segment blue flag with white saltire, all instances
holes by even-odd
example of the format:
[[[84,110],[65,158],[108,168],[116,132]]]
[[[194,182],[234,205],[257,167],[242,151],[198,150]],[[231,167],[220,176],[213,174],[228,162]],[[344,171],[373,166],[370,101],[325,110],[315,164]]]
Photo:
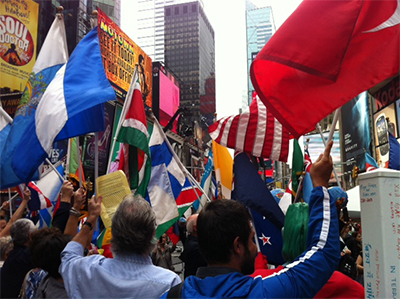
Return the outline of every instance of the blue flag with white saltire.
[[[35,117],[23,134],[12,161],[12,167],[19,178],[24,181],[30,180],[36,168],[41,164],[51,151],[54,141],[70,138],[91,132],[104,131],[104,103],[116,99],[115,92],[106,76],[101,56],[98,32],[95,26],[76,47],[69,60],[57,73],[44,94],[38,106]]]
[[[64,20],[62,17],[56,16],[54,21],[48,33],[38,56],[35,64],[17,110],[2,152],[1,151],[0,170],[0,189],[2,189],[15,186],[26,181],[21,180],[14,172],[11,165],[12,157],[20,158],[19,153],[16,153],[16,149],[21,140],[24,144],[25,140],[22,136],[25,131],[30,125],[32,120],[35,116],[36,110],[46,89],[59,69],[68,61],[68,54]],[[31,179],[33,180],[38,179],[38,173]],[[36,172],[37,167],[32,171]]]

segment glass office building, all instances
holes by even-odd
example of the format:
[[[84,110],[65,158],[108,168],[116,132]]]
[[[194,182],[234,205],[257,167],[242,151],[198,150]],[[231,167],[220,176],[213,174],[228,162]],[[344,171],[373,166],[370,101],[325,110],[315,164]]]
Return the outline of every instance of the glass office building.
[[[251,81],[250,76],[250,67],[252,62],[256,56],[261,50],[275,32],[275,23],[273,17],[272,8],[269,6],[260,8],[256,6],[250,1],[246,0],[246,28],[247,50],[247,59],[248,81],[248,105],[250,105],[254,88]]]
[[[200,2],[190,2],[187,3],[171,5],[164,8],[165,22],[165,64],[182,80],[181,89],[181,107],[187,108],[189,117],[186,120],[190,122],[202,119],[205,123],[215,112],[215,42],[214,31],[206,15]],[[201,115],[200,110],[204,111],[208,115]],[[201,99],[204,106],[201,108]]]

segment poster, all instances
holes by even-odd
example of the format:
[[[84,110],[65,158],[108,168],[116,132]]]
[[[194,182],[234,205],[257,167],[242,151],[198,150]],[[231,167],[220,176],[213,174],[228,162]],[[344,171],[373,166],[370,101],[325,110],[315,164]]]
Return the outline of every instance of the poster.
[[[98,137],[98,148],[99,152],[98,171],[99,176],[105,174],[107,169],[108,157],[111,145],[111,136],[112,128],[114,121],[114,114],[115,106],[109,103],[105,103],[105,129],[103,132],[99,132]],[[94,177],[95,155],[95,138],[94,133],[86,142],[84,147],[83,162],[85,176],[90,176],[93,182]]]
[[[374,120],[373,125],[375,133],[376,146],[382,145],[388,142],[388,132],[391,132],[395,137],[399,137],[398,133],[397,124],[397,119],[395,109],[395,103],[393,103],[381,110],[380,110],[374,114]]]
[[[98,12],[98,28],[100,44],[103,62],[107,77],[114,89],[119,100],[124,101],[135,69],[135,65],[138,64],[139,78],[144,104],[152,108],[152,61],[150,57],[123,32],[106,14],[99,9]]]
[[[371,156],[371,142],[372,144],[371,131],[369,121],[369,111],[367,93],[364,92],[344,105],[341,110],[341,128],[342,132],[341,137],[343,164],[344,173],[351,172],[354,166],[357,166],[360,170],[364,170],[366,165],[365,158],[365,154],[367,151]]]
[[[0,88],[8,87],[12,91],[16,90],[23,91],[36,61],[38,19],[38,11],[39,5],[31,0],[0,0],[0,67],[1,81]]]

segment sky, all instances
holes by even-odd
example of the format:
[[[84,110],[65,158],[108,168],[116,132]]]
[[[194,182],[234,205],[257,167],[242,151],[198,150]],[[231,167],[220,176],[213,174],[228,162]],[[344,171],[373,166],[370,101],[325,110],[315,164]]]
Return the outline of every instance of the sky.
[[[247,60],[246,47],[245,0],[203,0],[205,12],[215,32],[215,43],[216,53],[215,57],[216,69],[216,102],[217,118],[219,119],[226,116],[238,114],[241,107],[243,96],[246,96],[247,84],[247,71],[246,60]],[[272,8],[276,29],[285,21],[301,2],[301,0],[251,0],[256,6],[260,7],[271,6]],[[133,18],[136,0],[122,0],[121,28],[135,43],[134,25]]]

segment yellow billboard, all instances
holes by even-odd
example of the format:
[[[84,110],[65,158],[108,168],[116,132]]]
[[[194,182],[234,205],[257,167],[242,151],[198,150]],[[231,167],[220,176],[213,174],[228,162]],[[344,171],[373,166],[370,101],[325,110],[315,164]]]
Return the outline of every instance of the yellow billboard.
[[[144,102],[147,106],[152,107],[152,61],[150,57],[122,31],[106,14],[99,9],[98,12],[98,26],[99,38],[104,67],[108,78],[115,90],[117,96],[120,100],[124,100],[129,87],[136,64],[138,65],[139,79]]]
[[[39,5],[31,0],[0,0],[0,72],[1,76],[0,85],[1,88],[7,87],[13,90],[23,91],[36,60],[36,50],[38,23],[38,11]]]

